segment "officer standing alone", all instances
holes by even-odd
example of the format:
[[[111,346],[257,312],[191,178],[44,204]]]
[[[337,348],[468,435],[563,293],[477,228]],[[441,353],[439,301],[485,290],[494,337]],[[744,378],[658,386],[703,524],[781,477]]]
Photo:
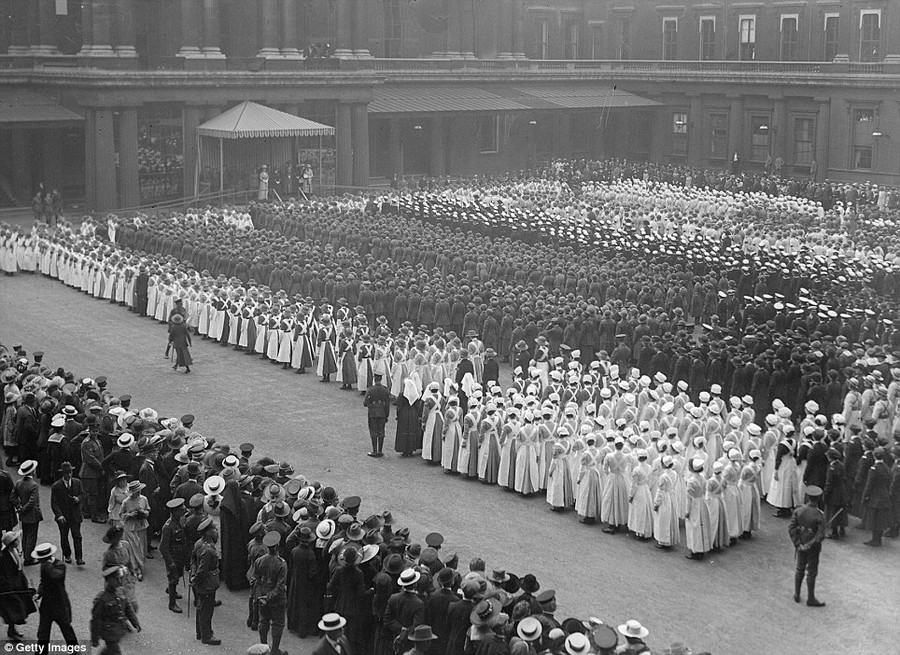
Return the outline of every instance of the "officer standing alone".
[[[374,383],[366,392],[363,405],[368,408],[368,424],[372,449],[367,456],[378,458],[383,456],[383,444],[385,436],[385,428],[390,412],[390,394],[387,388],[381,383],[382,375],[376,373],[373,377]]]
[[[183,613],[176,601],[181,597],[177,591],[178,582],[182,579],[187,559],[188,549],[185,532],[182,522],[184,511],[184,498],[175,498],[167,501],[166,506],[170,512],[170,516],[162,527],[159,549],[166,567],[168,584],[167,591],[169,598],[168,609],[175,613]]]
[[[799,603],[801,599],[800,593],[805,574],[808,592],[807,605],[811,607],[822,607],[826,604],[815,597],[815,586],[822,544],[825,536],[826,523],[824,514],[818,505],[819,499],[823,492],[821,488],[813,485],[806,488],[806,504],[794,510],[788,531],[795,547],[796,569],[794,602]]]
[[[219,557],[216,547],[219,535],[218,530],[210,518],[206,518],[197,528],[200,537],[194,545],[191,558],[191,584],[197,599],[196,626],[196,638],[204,644],[211,645],[221,645],[221,640],[215,637],[212,628],[212,619],[215,607],[215,600],[216,591],[220,585],[219,568]]]
[[[281,534],[274,530],[266,533],[263,539],[263,544],[269,551],[255,561],[248,576],[256,598],[259,612],[259,621],[258,626],[260,643],[267,644],[270,627],[272,639],[271,655],[285,655],[285,651],[279,648],[285,624],[286,612],[286,598],[287,564],[278,554],[278,547],[281,541]]]

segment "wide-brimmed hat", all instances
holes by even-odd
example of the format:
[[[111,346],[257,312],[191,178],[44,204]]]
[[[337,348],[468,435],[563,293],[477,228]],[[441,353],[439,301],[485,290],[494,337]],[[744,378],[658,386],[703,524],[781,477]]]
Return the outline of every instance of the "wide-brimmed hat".
[[[173,324],[178,324],[182,323],[184,319],[182,315],[177,313],[173,315],[172,314],[171,320]]]
[[[542,633],[542,624],[533,616],[528,616],[520,621],[517,627],[517,635],[525,641],[535,641],[539,639]]]
[[[692,655],[692,651],[685,643],[681,642],[674,642],[662,651],[663,655]]]
[[[209,477],[205,480],[203,485],[204,491],[207,495],[220,495],[224,490],[226,482],[220,475],[214,475]]]
[[[585,634],[578,632],[573,632],[566,637],[565,642],[565,650],[570,655],[587,655],[591,650],[591,644],[589,639]]]
[[[618,631],[624,636],[626,637],[642,639],[649,634],[649,630],[643,626],[640,622],[634,619],[630,619],[623,624],[617,626]]]
[[[501,602],[494,598],[480,600],[470,614],[470,621],[473,625],[478,626],[489,625],[499,614],[501,610]]]
[[[395,524],[395,520],[390,511],[387,510],[382,513],[383,524],[386,526],[391,526]]]
[[[490,579],[491,583],[500,584],[507,582],[509,580],[509,576],[505,570],[493,570]]]
[[[418,625],[412,632],[407,635],[407,640],[414,642],[432,641],[439,638],[433,634],[431,626],[425,625]]]
[[[263,501],[268,502],[284,500],[286,494],[283,486],[277,483],[273,483],[268,485],[267,485],[263,491]]]
[[[279,518],[283,518],[289,516],[291,513],[291,509],[289,505],[283,501],[277,501],[274,505],[274,515]]]
[[[365,533],[359,523],[354,522],[348,529],[346,533],[347,539],[351,541],[360,541],[365,537]]]
[[[373,559],[378,554],[379,550],[378,545],[372,544],[367,544],[363,546],[363,547],[360,559],[360,563],[364,563],[369,561]]]
[[[298,540],[302,543],[311,543],[315,541],[317,537],[315,533],[307,526],[303,526],[298,529],[297,536]]]
[[[17,530],[11,530],[9,531],[5,531],[0,538],[0,551],[4,550],[13,542],[21,537],[21,531]]]
[[[324,615],[318,623],[318,628],[324,632],[330,632],[344,627],[347,622],[345,618],[336,613],[329,613]]]
[[[38,466],[38,462],[34,460],[27,460],[22,462],[18,470],[18,475],[23,476],[29,476],[34,473]]]
[[[130,494],[134,492],[143,490],[147,485],[137,480],[132,480],[134,481],[129,482],[127,489]]]
[[[325,519],[316,526],[316,535],[319,539],[326,540],[331,539],[334,535],[336,528],[336,524],[331,519]]]
[[[56,546],[50,543],[41,543],[31,553],[31,558],[38,560],[50,559],[58,550]]]
[[[398,586],[407,587],[416,584],[421,577],[419,572],[412,568],[402,571],[398,580]]]
[[[129,433],[123,433],[117,440],[117,444],[121,449],[129,448],[134,442],[134,436]]]

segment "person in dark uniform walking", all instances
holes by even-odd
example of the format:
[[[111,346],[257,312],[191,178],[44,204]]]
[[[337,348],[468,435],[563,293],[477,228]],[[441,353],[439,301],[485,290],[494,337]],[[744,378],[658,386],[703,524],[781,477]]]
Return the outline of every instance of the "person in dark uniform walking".
[[[383,457],[383,444],[385,436],[385,428],[390,412],[390,394],[387,388],[381,383],[382,375],[377,373],[373,376],[374,384],[367,389],[363,404],[368,410],[368,424],[372,449],[367,456],[374,457]]]
[[[284,655],[284,651],[279,648],[285,624],[287,563],[277,554],[282,535],[274,530],[266,533],[263,539],[263,544],[268,550],[267,554],[260,557],[254,562],[248,575],[259,610],[259,621],[258,626],[260,642],[264,644],[268,642],[268,637],[270,626],[272,639],[271,655]]]
[[[878,447],[873,450],[874,462],[870,469],[862,495],[862,505],[864,509],[863,527],[872,532],[872,539],[864,543],[864,545],[874,547],[881,547],[883,534],[890,527],[891,513],[890,487],[891,481],[891,470],[885,462],[886,450],[882,447]]]
[[[819,499],[823,492],[821,488],[813,485],[806,488],[806,504],[794,510],[789,527],[789,535],[795,547],[796,568],[794,601],[799,604],[802,583],[805,575],[807,580],[807,605],[811,607],[821,607],[826,605],[815,597],[815,588],[822,542],[825,536],[826,523],[824,514],[819,508]]]
[[[191,357],[189,348],[192,344],[189,328],[185,325],[183,315],[176,313],[171,316],[171,323],[169,327],[169,342],[175,350],[176,361],[172,368],[176,370],[183,365],[186,374],[191,372],[190,366],[193,362]]]
[[[194,546],[191,558],[191,584],[197,599],[196,626],[196,638],[204,644],[211,645],[221,645],[221,640],[215,637],[212,628],[212,619],[215,607],[215,594],[220,584],[219,577],[219,559],[215,544],[218,540],[219,535],[211,517],[201,522],[197,531],[201,535]]]
[[[166,506],[171,514],[161,529],[161,533],[159,549],[166,567],[168,584],[167,591],[169,598],[168,609],[175,613],[182,613],[182,609],[178,606],[177,601],[180,597],[177,591],[178,582],[182,579],[184,570],[188,557],[188,546],[182,520],[184,512],[184,499],[179,497],[167,501]]]
[[[132,605],[124,597],[119,595],[117,591],[120,587],[123,569],[119,566],[111,566],[102,571],[105,581],[105,589],[94,599],[90,623],[92,644],[96,649],[101,638],[105,641],[105,648],[99,653],[107,655],[120,655],[119,641],[129,630],[126,622],[130,622],[136,631],[141,632],[141,627]]]
[[[73,646],[79,644],[72,623],[72,614],[70,601],[65,587],[66,567],[64,563],[55,558],[57,548],[48,542],[38,546],[32,556],[40,562],[40,583],[37,591],[40,599],[39,622],[37,633],[37,643],[43,646],[42,652],[48,652],[51,629],[54,622],[58,625],[67,645]]]

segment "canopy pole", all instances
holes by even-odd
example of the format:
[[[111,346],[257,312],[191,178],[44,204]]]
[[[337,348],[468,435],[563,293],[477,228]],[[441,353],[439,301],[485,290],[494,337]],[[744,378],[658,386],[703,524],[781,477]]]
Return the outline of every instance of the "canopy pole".
[[[202,141],[199,132],[196,137],[196,148],[194,184],[193,194],[194,198],[194,205],[199,197],[199,181],[201,166],[201,147]]]
[[[219,172],[220,190],[220,194],[222,194],[222,199],[224,199],[224,168],[223,164],[224,160],[223,153],[223,143],[224,139],[220,136],[219,143]]]
[[[319,183],[318,188],[318,195],[321,196],[323,195],[322,188],[323,184],[322,159],[322,136],[323,135],[319,134],[318,141],[319,141],[318,148],[318,179]]]

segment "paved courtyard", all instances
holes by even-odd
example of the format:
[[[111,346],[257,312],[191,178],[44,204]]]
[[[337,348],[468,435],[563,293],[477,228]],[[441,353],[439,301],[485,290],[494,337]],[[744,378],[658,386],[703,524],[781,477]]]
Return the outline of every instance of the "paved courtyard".
[[[477,554],[492,568],[535,574],[545,588],[556,588],[560,616],[596,617],[613,625],[635,617],[649,628],[653,652],[681,639],[697,652],[735,655],[765,653],[828,654],[897,652],[900,635],[896,614],[900,606],[900,545],[889,540],[881,551],[864,548],[865,533],[852,528],[845,543],[825,542],[817,594],[828,606],[817,610],[792,603],[793,553],[787,534],[787,522],[772,518],[764,505],[762,528],[753,539],[699,563],[685,560],[683,551],[663,552],[625,536],[604,535],[597,526],[582,526],[572,514],[554,514],[542,498],[526,498],[446,475],[416,459],[401,459],[392,451],[394,421],[389,422],[385,458],[376,461],[365,456],[369,444],[360,394],[317,382],[313,374],[300,376],[270,363],[196,338],[193,351],[195,364],[190,375],[173,372],[163,357],[167,333],[162,325],[38,276],[0,277],[0,343],[22,342],[27,351],[44,350],[46,362],[86,376],[106,375],[113,392],[133,394],[135,409],[151,405],[165,415],[196,414],[196,430],[232,444],[254,441],[258,454],[291,461],[300,473],[336,487],[341,495],[362,495],[362,516],[388,509],[420,540],[433,529],[445,534],[444,554],[459,553],[461,569]],[[123,648],[128,653],[187,652],[242,652],[254,639],[245,626],[246,594],[220,593],[224,605],[215,612],[214,627],[225,644],[218,648],[199,645],[193,638],[193,617],[166,612],[164,567],[157,557],[139,588],[143,633],[129,637]],[[100,589],[101,526],[85,523],[86,569],[70,567],[68,582],[78,635],[86,639],[90,601]],[[310,653],[313,643],[286,633],[283,645],[292,655]],[[51,519],[44,519],[40,539],[57,542],[58,535]],[[35,616],[25,632],[32,638],[37,624]],[[41,498],[49,517],[49,494]]]

